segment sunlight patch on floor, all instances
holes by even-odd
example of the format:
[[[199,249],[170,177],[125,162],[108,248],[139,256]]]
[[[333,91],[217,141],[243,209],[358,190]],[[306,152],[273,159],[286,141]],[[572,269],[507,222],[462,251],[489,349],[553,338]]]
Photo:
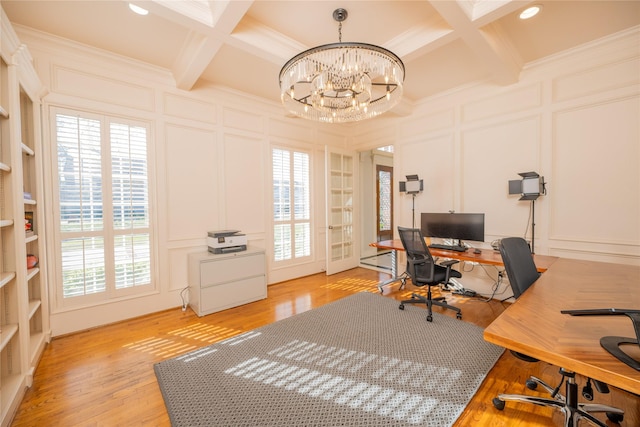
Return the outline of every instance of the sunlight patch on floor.
[[[179,329],[169,332],[169,335],[174,335],[186,338],[193,339],[209,343],[217,342],[242,333],[244,331],[219,326],[200,323],[195,323]]]
[[[377,289],[378,281],[364,279],[348,278],[344,278],[346,279],[341,279],[336,282],[324,284],[320,287],[335,290],[355,291],[356,292],[364,291],[373,292],[377,293]]]
[[[146,339],[141,340],[122,346],[125,348],[137,351],[148,353],[165,358],[175,357],[176,356],[195,349],[199,346],[180,343],[170,339],[154,337],[151,337]]]
[[[186,344],[172,338],[150,337],[132,343],[126,344],[122,347],[128,349],[147,353],[168,358],[177,356],[201,347],[201,343],[191,344]],[[167,334],[182,338],[186,338],[206,343],[213,343],[227,339],[243,332],[244,331],[200,323],[196,323],[169,332]]]

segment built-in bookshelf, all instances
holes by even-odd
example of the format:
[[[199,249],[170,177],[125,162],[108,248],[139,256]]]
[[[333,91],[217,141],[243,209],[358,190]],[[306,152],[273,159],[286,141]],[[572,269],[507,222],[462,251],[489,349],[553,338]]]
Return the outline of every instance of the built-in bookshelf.
[[[22,345],[20,335],[19,302],[19,291],[16,270],[16,241],[15,208],[13,189],[15,188],[14,158],[11,141],[12,135],[10,110],[9,67],[3,58],[0,58],[0,234],[0,251],[2,258],[0,265],[0,407],[2,413],[2,425],[6,424],[5,420],[11,408],[12,397],[20,394],[23,383],[23,370],[21,354]]]
[[[37,221],[44,217],[43,204],[40,198],[43,184],[41,150],[41,101],[42,85],[37,77],[26,48],[19,43],[3,13],[0,28],[3,40],[0,52],[0,426],[9,426],[27,387],[31,386],[34,372],[44,349],[50,338],[46,278],[43,274],[44,258],[44,221]]]
[[[40,122],[40,115],[39,102],[34,102],[26,91],[21,87],[20,96],[21,136],[22,181],[23,191],[18,197],[22,197],[23,207],[24,241],[27,273],[25,278],[26,284],[28,307],[27,313],[28,325],[28,365],[30,369],[34,369],[44,348],[47,338],[44,333],[45,319],[44,314],[49,315],[43,302],[46,297],[46,290],[43,285],[45,281],[41,279],[40,258],[45,249],[40,247],[43,240],[39,238],[41,229],[38,219],[41,215],[38,202],[43,183],[41,177],[42,166],[40,157],[38,128],[34,125]]]

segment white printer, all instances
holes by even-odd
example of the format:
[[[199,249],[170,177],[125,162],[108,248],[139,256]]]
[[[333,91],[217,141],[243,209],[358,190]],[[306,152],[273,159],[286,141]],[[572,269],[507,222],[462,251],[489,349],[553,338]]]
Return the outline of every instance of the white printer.
[[[215,254],[219,254],[243,251],[247,249],[247,239],[245,234],[239,234],[240,230],[221,230],[217,231],[212,231],[208,232],[207,242],[208,246],[208,251]]]

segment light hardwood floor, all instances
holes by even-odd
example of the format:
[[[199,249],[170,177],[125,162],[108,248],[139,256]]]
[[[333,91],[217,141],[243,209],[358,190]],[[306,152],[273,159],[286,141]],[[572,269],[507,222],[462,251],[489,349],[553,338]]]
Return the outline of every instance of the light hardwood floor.
[[[331,276],[320,274],[269,286],[267,299],[200,318],[189,309],[184,312],[179,308],[54,339],[47,347],[34,377],[34,384],[27,392],[14,419],[13,426],[169,426],[169,420],[153,369],[154,363],[311,309],[360,291],[377,292],[376,284],[390,276],[371,270],[358,268]],[[491,399],[498,393],[543,394],[526,389],[524,383],[529,375],[535,375],[554,385],[559,377],[557,368],[541,362],[531,363],[524,362],[505,352],[488,375],[480,389],[456,423],[455,427],[478,426],[562,426],[562,416],[548,408],[509,402],[503,412],[492,407]],[[446,293],[447,299],[463,310],[463,320],[485,327],[504,310],[507,305],[494,300],[486,302],[478,298],[460,297]],[[614,388],[609,395],[596,394],[594,401],[619,407],[627,411],[622,426],[640,426],[640,397]],[[417,289],[410,285],[400,291],[398,283],[385,288],[385,296],[399,300],[407,298]],[[582,385],[586,381],[579,377],[578,382]],[[440,308],[434,307],[434,311],[445,312]]]

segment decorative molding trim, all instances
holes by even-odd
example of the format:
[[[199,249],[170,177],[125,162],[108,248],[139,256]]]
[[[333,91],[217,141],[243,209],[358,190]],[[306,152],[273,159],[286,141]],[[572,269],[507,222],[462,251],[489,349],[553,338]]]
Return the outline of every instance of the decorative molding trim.
[[[496,96],[488,97],[471,102],[461,106],[462,122],[467,123],[494,117],[530,110],[542,106],[542,83],[538,82],[526,86],[522,86],[507,90]]]
[[[560,76],[552,80],[552,92],[553,102],[560,102],[600,93],[607,91],[640,84],[640,56],[612,63],[609,63],[592,67],[567,75]]]
[[[104,76],[92,74],[58,65],[52,65],[52,91],[85,99],[90,99],[115,105],[151,112],[155,110],[155,93],[153,89]]]
[[[222,111],[222,122],[224,126],[243,130],[248,129],[261,133],[264,133],[264,116],[252,113],[247,110],[240,110],[240,109],[223,106]]]
[[[173,93],[163,92],[162,96],[163,106],[163,113],[168,115],[186,119],[200,121],[209,124],[217,124],[217,108],[216,104],[203,101],[192,97],[182,96]]]

